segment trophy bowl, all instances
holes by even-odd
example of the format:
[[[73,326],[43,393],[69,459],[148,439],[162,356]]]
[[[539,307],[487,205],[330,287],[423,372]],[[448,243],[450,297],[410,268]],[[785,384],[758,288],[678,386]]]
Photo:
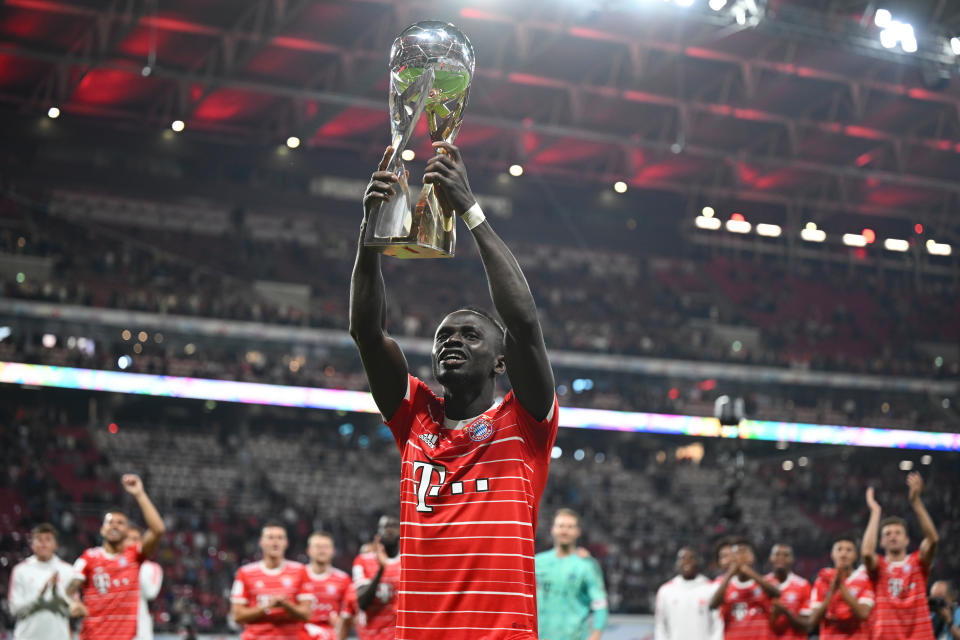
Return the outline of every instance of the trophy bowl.
[[[387,169],[395,174],[399,181],[396,195],[388,202],[382,203],[371,211],[364,243],[388,255],[404,258],[453,257],[455,248],[455,217],[462,212],[452,210],[443,198],[438,198],[433,185],[424,185],[416,201],[412,200],[401,155],[410,142],[420,117],[425,115],[431,141],[453,142],[460,128],[475,67],[474,50],[468,38],[455,25],[437,21],[422,21],[407,27],[395,38],[390,53],[390,87],[389,104],[393,153]]]

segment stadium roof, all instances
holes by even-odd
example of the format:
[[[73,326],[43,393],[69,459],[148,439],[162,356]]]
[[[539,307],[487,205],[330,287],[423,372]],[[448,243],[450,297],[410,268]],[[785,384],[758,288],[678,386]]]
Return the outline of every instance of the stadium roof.
[[[26,113],[42,114],[55,105],[66,116],[159,128],[179,119],[194,134],[275,143],[296,135],[312,147],[374,151],[388,141],[386,57],[391,41],[405,25],[425,18],[455,21],[471,37],[478,54],[476,78],[459,143],[470,148],[472,163],[500,169],[518,161],[531,173],[611,184],[621,179],[633,188],[662,189],[803,210],[806,217],[829,212],[891,217],[938,226],[941,233],[956,234],[960,192],[960,57],[949,53],[950,33],[960,34],[960,13],[948,0],[889,2],[892,12],[914,22],[920,49],[916,54],[881,47],[871,14],[878,4],[851,0],[760,0],[757,14],[741,26],[729,11],[754,1],[731,0],[715,12],[702,0],[693,3],[635,0],[605,2],[476,0],[472,2],[261,0],[7,0],[0,9],[0,99]]]

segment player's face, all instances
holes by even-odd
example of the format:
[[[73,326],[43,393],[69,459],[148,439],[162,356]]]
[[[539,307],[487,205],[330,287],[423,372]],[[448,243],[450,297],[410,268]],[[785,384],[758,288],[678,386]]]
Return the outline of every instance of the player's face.
[[[717,555],[717,563],[720,570],[726,572],[730,567],[734,558],[731,545],[725,545],[718,550]]]
[[[781,569],[790,570],[794,563],[794,556],[791,547],[777,544],[772,548],[769,560],[771,565],[774,570]]]
[[[131,547],[141,543],[142,539],[141,534],[139,530],[134,528],[129,528],[126,536],[124,544],[125,548]]]
[[[563,546],[569,546],[575,544],[581,533],[577,518],[566,514],[561,514],[556,516],[551,530],[551,534],[556,545]]]
[[[481,385],[492,375],[499,374],[505,370],[500,333],[489,320],[478,314],[468,311],[457,311],[447,316],[441,323],[436,332],[432,353],[434,376],[444,386],[458,386],[466,382]]]
[[[731,549],[733,555],[739,564],[747,566],[752,566],[755,560],[755,555],[752,548],[748,545],[734,545]]]
[[[334,545],[332,540],[325,536],[314,536],[310,538],[308,543],[307,554],[311,561],[314,561],[320,564],[328,564],[332,561],[334,554]]]
[[[887,524],[881,531],[881,535],[880,546],[887,552],[899,552],[905,550],[910,542],[903,526],[899,524]]]
[[[676,569],[684,578],[689,579],[696,577],[698,569],[697,562],[697,558],[694,552],[690,549],[683,548],[678,553],[676,563]]]
[[[125,515],[118,513],[107,513],[104,518],[100,533],[103,538],[110,543],[115,545],[119,545],[123,543],[127,535],[129,525]]]
[[[51,559],[57,548],[57,544],[56,539],[53,534],[44,532],[33,535],[31,541],[31,549],[34,555],[41,561],[45,562]]]
[[[288,540],[286,532],[282,527],[265,527],[262,531],[260,542],[259,544],[264,556],[277,559],[284,556],[288,546]]]
[[[845,540],[840,540],[834,543],[831,552],[831,558],[836,569],[845,568],[852,568],[858,557],[858,553],[856,547],[852,542]]]
[[[385,516],[380,519],[378,526],[378,536],[382,544],[387,545],[393,545],[399,541],[400,533],[400,523],[396,518]]]

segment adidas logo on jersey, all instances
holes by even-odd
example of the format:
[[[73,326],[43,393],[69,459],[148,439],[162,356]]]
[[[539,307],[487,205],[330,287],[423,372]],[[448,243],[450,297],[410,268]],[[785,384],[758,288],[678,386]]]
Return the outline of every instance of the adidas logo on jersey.
[[[435,434],[423,433],[419,435],[419,438],[431,448],[435,448],[438,441],[438,436]]]

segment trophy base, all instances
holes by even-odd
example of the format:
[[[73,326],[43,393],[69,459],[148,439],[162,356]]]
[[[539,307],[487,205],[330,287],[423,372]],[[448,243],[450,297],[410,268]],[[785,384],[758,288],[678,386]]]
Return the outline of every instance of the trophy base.
[[[406,244],[401,241],[395,244],[391,243],[377,248],[385,255],[403,259],[434,258],[452,258],[454,254],[435,247],[416,244]]]
[[[455,213],[445,211],[437,197],[432,185],[424,185],[412,210],[408,207],[409,193],[405,177],[400,177],[397,197],[380,204],[372,213],[363,245],[376,249],[385,255],[405,259],[434,258],[453,258],[455,248]]]

